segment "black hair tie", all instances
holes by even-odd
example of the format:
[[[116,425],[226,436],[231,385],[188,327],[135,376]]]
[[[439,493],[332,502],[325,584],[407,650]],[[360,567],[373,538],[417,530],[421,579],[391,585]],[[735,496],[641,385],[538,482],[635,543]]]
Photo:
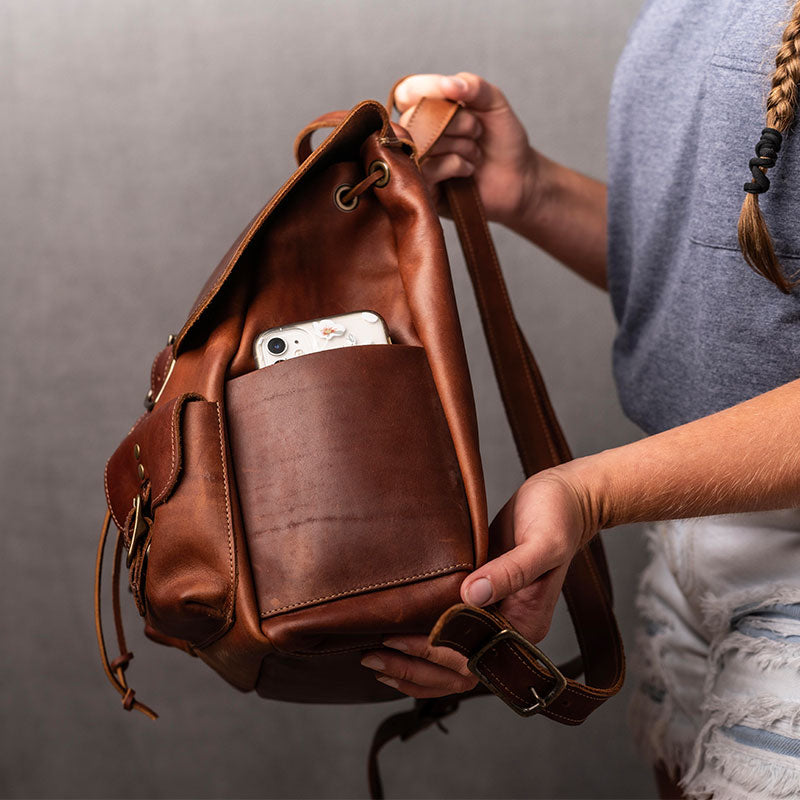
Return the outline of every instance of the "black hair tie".
[[[756,157],[749,160],[749,166],[754,180],[743,185],[746,193],[759,194],[766,192],[770,186],[770,181],[761,168],[771,168],[775,166],[782,142],[782,134],[774,128],[767,127],[762,130],[761,137],[755,148]]]

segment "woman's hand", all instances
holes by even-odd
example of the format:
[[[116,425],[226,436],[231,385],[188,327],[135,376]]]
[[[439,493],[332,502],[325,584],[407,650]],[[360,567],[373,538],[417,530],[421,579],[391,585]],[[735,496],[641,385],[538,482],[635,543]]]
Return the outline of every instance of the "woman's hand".
[[[536,201],[537,153],[530,147],[525,129],[500,90],[473,73],[461,72],[452,76],[424,74],[410,76],[396,87],[395,103],[401,111],[400,124],[406,126],[421,97],[442,98],[461,102],[464,106],[455,115],[420,168],[434,196],[438,197],[438,183],[452,177],[473,176],[489,219],[511,225]]]
[[[541,641],[548,632],[555,607],[569,564],[575,552],[597,532],[598,526],[590,512],[592,507],[584,488],[568,468],[559,467],[539,473],[527,480],[505,505],[492,524],[490,561],[467,577],[460,588],[464,603],[479,606],[500,602],[499,609],[520,632],[535,643]],[[393,636],[383,641],[385,648],[368,653],[361,663],[377,672],[377,679],[413,697],[424,698],[467,691],[476,685],[477,680],[467,668],[467,659],[450,648],[429,646],[426,635]]]
[[[450,178],[473,176],[488,219],[505,225],[531,241],[596,286],[606,288],[606,189],[604,184],[550,160],[530,146],[525,129],[500,90],[477,75],[461,71],[455,75],[422,74],[410,76],[396,87],[395,102],[401,111],[400,124],[407,125],[421,97],[442,98],[457,101],[462,104],[421,166],[422,173],[442,214],[447,211],[440,202],[439,182]]]

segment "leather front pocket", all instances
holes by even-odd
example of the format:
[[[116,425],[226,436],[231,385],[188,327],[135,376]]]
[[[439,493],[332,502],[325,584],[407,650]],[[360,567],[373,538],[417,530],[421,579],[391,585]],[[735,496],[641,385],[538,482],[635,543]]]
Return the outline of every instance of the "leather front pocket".
[[[227,383],[226,406],[235,472],[250,557],[262,618],[471,569],[473,562],[472,536],[464,489],[451,438],[423,348],[403,345],[369,345],[342,348],[298,357],[244,375]]]

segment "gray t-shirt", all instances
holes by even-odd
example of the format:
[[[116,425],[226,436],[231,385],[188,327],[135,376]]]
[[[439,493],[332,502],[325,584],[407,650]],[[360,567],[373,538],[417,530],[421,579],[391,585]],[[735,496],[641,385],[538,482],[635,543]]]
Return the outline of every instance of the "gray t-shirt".
[[[614,348],[614,370],[625,414],[651,434],[722,409],[800,377],[800,289],[788,297],[748,268],[737,244],[737,223],[754,147],[765,124],[765,101],[776,52],[794,0],[649,0],[641,11],[616,69],[609,112],[609,225],[608,282],[619,329]],[[776,166],[769,174],[772,188],[759,199],[785,271],[800,271],[800,129],[786,138]]]

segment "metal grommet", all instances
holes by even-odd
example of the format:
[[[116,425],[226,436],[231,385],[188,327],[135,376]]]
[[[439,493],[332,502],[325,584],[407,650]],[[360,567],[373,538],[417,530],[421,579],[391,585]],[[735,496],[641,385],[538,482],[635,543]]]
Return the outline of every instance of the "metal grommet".
[[[374,160],[369,166],[369,172],[381,171],[384,174],[372,185],[376,187],[383,187],[387,185],[390,179],[390,169],[388,164],[382,160]]]
[[[358,195],[352,198],[349,203],[342,202],[342,198],[353,186],[346,184],[342,184],[334,191],[334,201],[337,207],[341,210],[347,212],[354,210],[357,206],[359,201]]]

